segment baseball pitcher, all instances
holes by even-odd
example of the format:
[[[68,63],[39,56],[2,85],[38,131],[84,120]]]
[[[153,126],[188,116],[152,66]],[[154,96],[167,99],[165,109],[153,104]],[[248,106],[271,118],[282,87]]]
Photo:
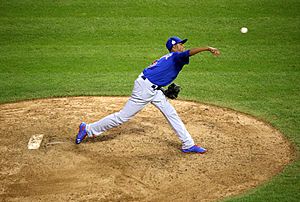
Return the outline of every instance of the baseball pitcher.
[[[181,151],[187,153],[204,153],[207,151],[205,148],[195,145],[194,141],[174,108],[167,99],[169,98],[176,99],[181,88],[175,84],[170,85],[168,89],[162,87],[167,86],[174,81],[182,69],[184,65],[189,64],[189,57],[207,50],[216,56],[221,55],[218,49],[211,47],[203,47],[193,48],[189,50],[185,50],[184,45],[187,41],[187,39],[183,40],[175,36],[169,38],[166,43],[166,46],[169,51],[169,53],[152,63],[149,67],[145,68],[135,81],[131,96],[123,108],[118,112],[107,116],[96,122],[87,124],[87,123],[82,122],[79,127],[79,131],[76,137],[76,144],[80,144],[87,136],[92,137],[101,135],[105,131],[118,126],[128,121],[144,108],[149,102],[160,110],[166,118],[182,143]]]

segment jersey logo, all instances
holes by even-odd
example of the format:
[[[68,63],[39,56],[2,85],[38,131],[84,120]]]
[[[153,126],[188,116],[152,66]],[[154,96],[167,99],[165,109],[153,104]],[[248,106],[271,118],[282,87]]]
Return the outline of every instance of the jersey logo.
[[[173,55],[173,53],[169,53],[169,54],[163,56],[158,60],[153,61],[151,65],[147,67],[150,68],[155,67],[160,59],[165,59],[166,60]]]
[[[173,53],[170,53],[166,55],[161,58],[165,58],[166,60],[170,57],[171,57]]]

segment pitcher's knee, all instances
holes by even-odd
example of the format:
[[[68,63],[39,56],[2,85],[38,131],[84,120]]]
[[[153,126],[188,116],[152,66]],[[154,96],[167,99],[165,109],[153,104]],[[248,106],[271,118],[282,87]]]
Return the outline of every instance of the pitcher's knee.
[[[177,110],[170,109],[168,111],[167,109],[164,113],[166,116],[171,117],[177,117],[178,115],[176,111]]]

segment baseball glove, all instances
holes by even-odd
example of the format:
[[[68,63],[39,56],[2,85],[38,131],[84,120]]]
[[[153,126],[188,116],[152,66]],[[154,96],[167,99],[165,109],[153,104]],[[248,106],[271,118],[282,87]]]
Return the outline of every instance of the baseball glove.
[[[175,84],[176,83],[171,83],[173,84],[169,85],[167,89],[161,88],[161,89],[165,96],[171,99],[175,99],[177,98],[181,88],[180,86]]]

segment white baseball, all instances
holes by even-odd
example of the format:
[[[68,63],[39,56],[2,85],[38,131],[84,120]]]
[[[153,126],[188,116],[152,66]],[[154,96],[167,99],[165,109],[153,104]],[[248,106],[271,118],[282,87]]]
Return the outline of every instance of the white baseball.
[[[244,27],[243,27],[240,29],[241,33],[247,33],[248,32],[248,28]]]

